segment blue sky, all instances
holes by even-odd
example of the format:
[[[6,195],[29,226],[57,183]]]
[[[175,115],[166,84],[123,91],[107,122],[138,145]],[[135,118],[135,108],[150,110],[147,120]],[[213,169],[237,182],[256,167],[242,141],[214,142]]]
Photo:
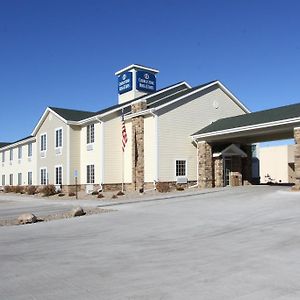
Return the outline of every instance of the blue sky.
[[[94,111],[115,104],[117,100],[117,83],[114,72],[132,63],[141,64],[159,69],[157,84],[158,89],[184,79],[192,85],[196,85],[216,79],[220,80],[252,111],[300,102],[299,82],[300,58],[300,20],[299,16],[300,1],[217,0],[213,1],[179,1],[175,0],[145,1],[39,0],[0,0],[0,141],[13,141],[29,135],[47,106],[53,106]]]

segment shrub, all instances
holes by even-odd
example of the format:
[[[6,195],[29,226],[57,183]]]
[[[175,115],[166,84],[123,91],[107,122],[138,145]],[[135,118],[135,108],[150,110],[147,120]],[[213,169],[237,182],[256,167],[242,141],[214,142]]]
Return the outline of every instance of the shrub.
[[[94,191],[93,190],[92,195],[98,195],[98,191]]]
[[[68,196],[71,197],[73,197],[77,195],[73,192],[69,192]]]
[[[17,193],[22,193],[24,191],[24,187],[20,186],[15,186],[14,188],[14,192]]]
[[[55,186],[53,185],[46,185],[42,187],[40,191],[43,195],[44,196],[48,196],[55,195],[57,193],[56,190]]]
[[[114,199],[118,198],[117,195],[113,194],[112,197],[112,199]]]
[[[176,190],[179,191],[184,191],[184,187],[179,185],[176,185]]]
[[[121,196],[125,195],[124,192],[120,191],[117,193],[117,196]]]
[[[4,187],[4,191],[5,193],[9,193],[12,192],[12,186],[7,186],[9,185],[5,186]]]
[[[157,183],[156,184],[156,189],[158,192],[165,193],[170,191],[170,187],[168,183],[163,182],[159,182]]]
[[[30,195],[34,195],[37,191],[37,190],[36,186],[30,185],[31,186],[27,186],[26,191],[27,194]]]
[[[104,198],[104,195],[101,193],[99,193],[97,197],[98,198]]]
[[[58,196],[61,197],[65,196],[65,194],[63,193],[59,193]]]

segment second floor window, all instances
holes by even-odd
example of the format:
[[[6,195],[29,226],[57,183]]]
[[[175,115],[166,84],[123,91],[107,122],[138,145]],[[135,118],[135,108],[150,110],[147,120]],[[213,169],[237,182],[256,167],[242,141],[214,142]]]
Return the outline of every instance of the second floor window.
[[[46,151],[47,149],[47,138],[46,134],[42,134],[40,138],[40,148],[41,146],[40,150],[42,151]]]
[[[18,149],[18,159],[21,159],[22,157],[22,146],[19,146]]]
[[[62,129],[56,129],[55,134],[55,147],[58,148],[62,147]]]
[[[4,164],[5,160],[5,152],[3,150],[2,155],[2,161]]]
[[[28,146],[28,157],[32,157],[32,143],[29,143]]]
[[[13,161],[13,149],[10,149],[10,161]]]
[[[87,144],[94,143],[94,124],[90,124],[92,125],[88,125],[87,128]]]

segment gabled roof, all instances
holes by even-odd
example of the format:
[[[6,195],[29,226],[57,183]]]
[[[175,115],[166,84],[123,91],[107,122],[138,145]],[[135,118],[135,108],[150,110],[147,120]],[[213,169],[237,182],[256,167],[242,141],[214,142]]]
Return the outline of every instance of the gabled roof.
[[[283,120],[287,119],[298,118],[300,117],[300,103],[296,103],[298,104],[294,104],[280,107],[261,111],[231,117],[220,119],[205,127],[193,134],[192,136],[210,133],[219,131],[232,129],[242,127],[255,125],[274,122]]]
[[[80,121],[80,120],[88,118],[95,115],[95,113],[94,112],[78,110],[68,109],[63,108],[49,107],[52,110],[62,117],[64,119],[68,121]]]
[[[7,143],[3,142],[1,143],[0,141],[0,148],[7,148],[5,147],[11,148],[7,146],[13,146],[21,143],[26,140],[33,138],[33,136],[31,135],[29,136],[26,137],[13,142]]]

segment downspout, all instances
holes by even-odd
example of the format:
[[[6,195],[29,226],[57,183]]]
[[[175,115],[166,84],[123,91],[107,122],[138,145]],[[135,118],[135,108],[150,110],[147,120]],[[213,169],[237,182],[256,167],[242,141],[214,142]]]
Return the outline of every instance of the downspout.
[[[96,120],[99,122],[100,126],[100,175],[99,190],[103,190],[104,172],[104,122],[100,117],[96,116]]]
[[[193,136],[192,139],[192,143],[195,143],[197,148],[197,152],[196,150],[197,155],[196,162],[197,160],[196,173],[197,171],[196,175],[197,184],[196,182],[196,184],[189,187],[190,188],[194,188],[199,186],[199,161],[198,148],[197,141]]]

